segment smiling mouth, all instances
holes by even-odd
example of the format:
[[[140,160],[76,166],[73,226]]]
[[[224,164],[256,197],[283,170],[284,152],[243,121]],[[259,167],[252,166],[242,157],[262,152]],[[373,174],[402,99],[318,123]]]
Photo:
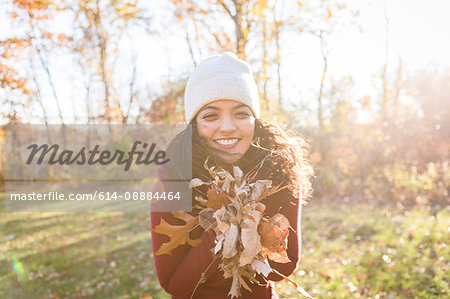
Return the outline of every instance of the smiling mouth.
[[[231,138],[227,139],[217,139],[213,141],[216,143],[221,147],[227,149],[233,148],[238,142],[241,139],[237,138]]]

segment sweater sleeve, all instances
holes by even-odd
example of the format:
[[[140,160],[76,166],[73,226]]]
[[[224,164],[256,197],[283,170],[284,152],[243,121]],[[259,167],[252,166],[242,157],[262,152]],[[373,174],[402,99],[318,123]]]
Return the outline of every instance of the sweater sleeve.
[[[171,239],[167,235],[156,233],[153,230],[163,219],[170,224],[175,225],[185,224],[182,221],[176,218],[169,212],[151,212],[151,223],[152,247],[157,277],[163,289],[174,296],[189,297],[192,292],[201,278],[202,274],[208,267],[208,271],[205,274],[205,279],[211,277],[218,268],[218,261],[211,265],[215,259],[211,250],[214,246],[215,234],[213,231],[206,232],[199,226],[190,233],[191,238],[201,240],[199,245],[192,247],[187,244],[179,246],[173,250],[171,254],[155,255],[163,243],[167,242]],[[154,187],[154,191],[162,192],[164,189],[164,184],[159,180]]]
[[[296,269],[301,258],[301,202],[297,200],[295,205],[290,202],[286,202],[281,208],[279,212],[288,218],[291,228],[289,232],[287,254],[291,262],[285,263],[279,263],[268,260],[271,267],[286,276],[291,275]],[[283,279],[280,275],[272,272],[268,275],[268,280],[279,281]],[[279,193],[287,194],[283,192]]]

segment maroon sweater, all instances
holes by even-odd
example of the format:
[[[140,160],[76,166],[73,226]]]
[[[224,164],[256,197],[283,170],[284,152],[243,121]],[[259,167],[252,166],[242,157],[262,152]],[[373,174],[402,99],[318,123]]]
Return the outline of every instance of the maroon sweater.
[[[172,298],[179,299],[190,298],[202,274],[214,260],[214,256],[211,250],[214,246],[215,234],[212,230],[205,232],[200,226],[191,232],[191,239],[201,239],[200,244],[193,247],[187,244],[179,246],[173,250],[171,254],[155,255],[162,244],[169,241],[169,236],[151,231],[154,262],[158,279],[162,288],[172,295]],[[291,226],[295,231],[290,230],[288,240],[288,248],[287,253],[291,262],[283,264],[269,261],[270,266],[284,275],[288,276],[294,272],[301,257],[301,204],[293,199],[285,200],[290,194],[288,190],[284,189],[261,201],[266,205],[265,216],[274,216],[278,211],[287,217]],[[232,279],[225,279],[222,272],[218,267],[221,261],[217,259],[209,268],[205,275],[205,281],[198,286],[193,298],[212,298],[216,299],[229,298],[228,293],[231,287]],[[251,293],[241,286],[241,298],[256,298],[260,299],[277,298],[271,282],[265,287],[251,283],[247,283],[253,291]],[[176,218],[170,212],[151,212],[151,227],[155,228],[163,219],[173,225],[183,225],[184,222]],[[164,183],[159,180],[156,184],[153,191],[164,192]],[[280,281],[283,277],[271,272],[267,278],[271,281]],[[163,169],[159,167],[158,172],[160,176]],[[289,202],[297,202],[296,206]],[[258,281],[264,281],[260,277]]]

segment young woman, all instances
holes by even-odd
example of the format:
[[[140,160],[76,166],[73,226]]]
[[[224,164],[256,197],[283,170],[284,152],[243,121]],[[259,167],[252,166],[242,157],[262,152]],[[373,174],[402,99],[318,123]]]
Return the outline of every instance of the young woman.
[[[312,169],[306,158],[307,145],[302,138],[290,135],[278,125],[259,119],[259,99],[257,89],[250,66],[231,53],[208,57],[195,69],[188,82],[185,93],[185,112],[187,128],[173,139],[167,151],[171,160],[170,166],[160,167],[158,171],[160,178],[154,190],[159,191],[168,190],[164,182],[165,178],[183,177],[183,169],[177,169],[176,165],[182,165],[185,155],[192,155],[192,178],[200,178],[205,181],[212,180],[203,165],[208,156],[210,165],[217,165],[231,172],[232,165],[238,165],[246,173],[260,166],[255,179],[270,179],[273,186],[279,185],[288,187],[262,200],[266,207],[265,216],[272,216],[279,212],[287,217],[292,228],[289,233],[287,254],[291,262],[285,263],[270,262],[271,267],[286,276],[293,273],[301,256],[301,204],[309,197],[311,189],[309,178],[313,174]],[[154,255],[156,271],[161,286],[174,298],[231,298],[227,295],[230,290],[232,279],[225,279],[219,267],[220,261],[214,259],[212,249],[215,245],[215,232],[210,230],[205,231],[200,227],[196,227],[190,234],[192,239],[201,239],[199,245],[193,247],[186,244],[178,247],[170,254]],[[272,282],[283,279],[278,274],[270,273],[268,277],[269,284],[261,277],[256,277],[261,284],[249,283],[252,293],[242,288],[240,298],[277,298]],[[152,229],[160,223],[162,219],[173,225],[180,225],[184,224],[170,213],[152,212],[151,219]],[[168,236],[152,231],[152,240],[153,252],[156,253],[163,243],[169,241]],[[206,193],[206,185],[192,189],[193,207],[195,204],[195,196]],[[199,210],[193,209],[191,215],[198,215]],[[198,284],[203,274],[203,282]]]

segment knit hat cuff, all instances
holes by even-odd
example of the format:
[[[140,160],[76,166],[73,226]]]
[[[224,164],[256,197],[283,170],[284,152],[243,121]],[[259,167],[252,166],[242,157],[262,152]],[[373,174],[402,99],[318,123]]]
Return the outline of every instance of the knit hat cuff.
[[[260,113],[259,108],[259,98],[257,89],[253,77],[248,75],[238,76],[234,73],[220,72],[198,80],[196,80],[196,84],[188,87],[187,92],[185,96],[189,103],[195,103],[195,106],[185,107],[185,114],[187,122],[191,122],[199,111],[207,104],[219,100],[233,100],[247,105],[252,111],[254,116],[258,118]]]

